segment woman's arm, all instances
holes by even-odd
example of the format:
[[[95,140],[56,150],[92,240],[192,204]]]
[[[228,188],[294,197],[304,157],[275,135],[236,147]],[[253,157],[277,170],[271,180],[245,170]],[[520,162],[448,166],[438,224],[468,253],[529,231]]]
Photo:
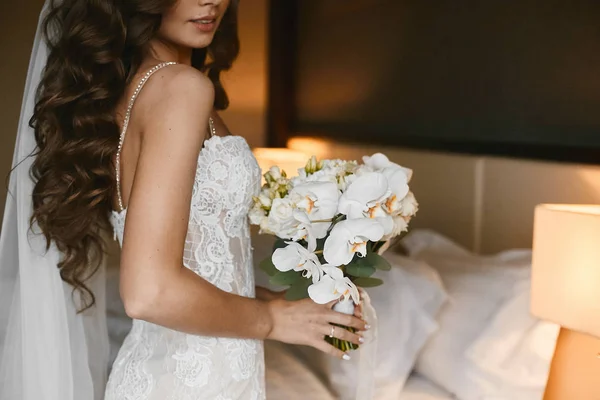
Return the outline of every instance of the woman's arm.
[[[310,301],[288,302],[281,300],[265,301],[238,296],[219,289],[182,265],[197,158],[207,131],[208,121],[213,106],[213,90],[211,82],[197,71],[185,66],[173,66],[160,71],[147,86],[136,110],[143,123],[141,147],[130,198],[125,198],[128,210],[121,262],[121,293],[128,315],[184,332],[214,336],[272,339],[312,345],[337,356],[344,355],[321,340],[330,330],[330,323],[340,323],[362,329],[365,323],[356,318],[343,315]],[[358,342],[358,335],[349,336],[339,328],[341,338]]]
[[[277,292],[263,287],[257,286],[256,285],[255,290],[256,298],[260,300],[267,301],[269,301],[277,299],[283,299],[285,295],[285,291]]]
[[[206,134],[214,97],[212,83],[200,73],[185,66],[174,66],[161,71],[150,81],[136,105],[143,131],[140,153],[130,196],[121,265],[121,291],[126,310],[134,318],[143,319],[186,332],[264,338],[272,328],[266,302],[253,301],[221,291],[182,265],[184,243],[187,231],[191,196],[198,155]]]

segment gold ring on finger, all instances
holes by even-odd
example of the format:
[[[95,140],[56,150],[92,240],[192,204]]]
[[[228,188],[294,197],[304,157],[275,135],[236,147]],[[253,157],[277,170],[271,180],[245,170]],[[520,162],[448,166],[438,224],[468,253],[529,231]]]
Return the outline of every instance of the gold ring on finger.
[[[335,337],[334,336],[335,328],[335,326],[332,326],[331,329],[329,336],[331,338]]]

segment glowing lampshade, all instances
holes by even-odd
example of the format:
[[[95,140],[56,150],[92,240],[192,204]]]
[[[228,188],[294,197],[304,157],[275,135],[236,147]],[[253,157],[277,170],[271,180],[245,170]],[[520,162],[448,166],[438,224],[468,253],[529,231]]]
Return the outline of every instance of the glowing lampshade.
[[[594,336],[600,337],[600,206],[590,205],[539,205],[535,211],[532,276],[532,313],[538,317],[557,323],[564,328]]]
[[[298,175],[297,170],[305,166],[310,157],[306,153],[285,148],[255,148],[253,152],[258,162],[263,174],[268,171],[271,166],[278,166],[285,171],[288,177],[296,176]]]

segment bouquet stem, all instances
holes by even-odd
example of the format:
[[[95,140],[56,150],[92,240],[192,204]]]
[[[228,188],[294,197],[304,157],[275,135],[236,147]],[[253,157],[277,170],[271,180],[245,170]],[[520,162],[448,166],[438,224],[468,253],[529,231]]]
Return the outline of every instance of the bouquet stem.
[[[352,350],[357,350],[360,346],[344,340],[339,339],[335,337],[326,336],[325,339],[326,341],[341,351],[346,352]],[[352,333],[356,333],[356,329],[336,324],[331,324],[342,329],[344,329]]]
[[[326,336],[325,340],[332,345],[337,348],[345,352],[351,350],[355,350],[359,348],[359,346],[353,343],[343,340],[334,337]],[[354,302],[351,300],[342,300],[334,305],[333,310],[349,315],[354,315],[355,306]],[[332,325],[348,331],[352,333],[356,333],[356,329],[354,328],[336,324],[332,324]]]

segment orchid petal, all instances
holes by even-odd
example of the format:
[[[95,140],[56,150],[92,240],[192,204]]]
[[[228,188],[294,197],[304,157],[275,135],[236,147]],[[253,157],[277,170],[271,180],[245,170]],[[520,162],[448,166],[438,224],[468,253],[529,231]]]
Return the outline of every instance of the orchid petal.
[[[279,248],[274,251],[272,255],[272,261],[274,266],[280,271],[284,272],[292,270],[298,266],[301,261],[299,255],[298,250],[295,245],[302,247],[298,244],[294,242],[285,242],[289,245],[283,248]]]
[[[330,219],[336,214],[338,201],[340,194],[336,183],[330,182],[311,182],[296,186],[291,192],[290,197],[294,199],[300,199],[297,203],[298,208],[303,209],[312,221],[316,220]]]
[[[328,275],[324,275],[318,283],[314,283],[308,287],[308,293],[310,298],[314,301],[319,304],[325,304],[337,299],[340,297],[340,294],[336,294],[336,281],[332,277]]]
[[[338,223],[334,226],[325,242],[323,254],[328,263],[334,266],[338,266],[348,264],[353,258],[359,244],[369,241],[377,241],[381,239],[385,233],[382,224],[376,220],[370,219],[350,219]]]
[[[388,157],[381,153],[376,153],[371,156],[364,156],[363,159],[364,164],[376,170],[380,170],[385,168],[389,166],[390,164]]]

